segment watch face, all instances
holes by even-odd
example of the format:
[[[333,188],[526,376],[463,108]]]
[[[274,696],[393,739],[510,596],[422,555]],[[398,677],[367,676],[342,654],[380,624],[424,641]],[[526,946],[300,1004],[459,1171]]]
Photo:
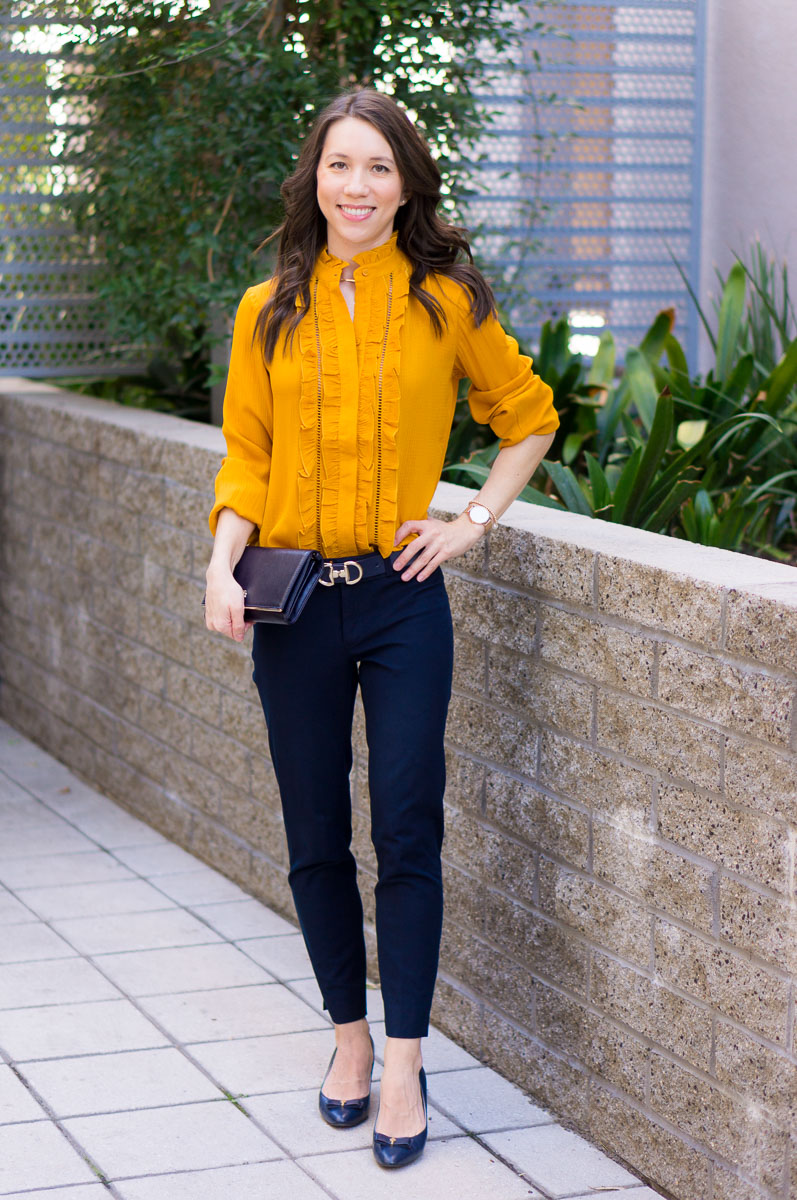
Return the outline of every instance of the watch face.
[[[469,509],[469,515],[472,521],[478,524],[488,524],[491,520],[491,515],[486,507],[478,503],[473,503]]]

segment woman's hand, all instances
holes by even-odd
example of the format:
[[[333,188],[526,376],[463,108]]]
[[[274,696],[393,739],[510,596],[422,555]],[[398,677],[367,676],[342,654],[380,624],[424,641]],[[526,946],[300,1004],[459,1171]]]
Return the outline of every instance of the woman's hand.
[[[485,529],[470,520],[465,512],[452,521],[430,519],[404,522],[396,532],[394,547],[412,532],[418,535],[403,551],[394,564],[394,569],[401,571],[403,581],[416,577],[421,581],[428,577],[441,563],[466,551],[485,534]],[[553,440],[554,433],[540,435],[531,433],[519,442],[501,448],[495,458],[486,481],[472,499],[483,504],[499,519],[532,476]]]
[[[229,569],[219,566],[215,568],[209,567],[206,575],[207,585],[205,599],[205,622],[209,630],[219,632],[239,642],[243,640],[245,634],[252,623],[244,621],[244,593]]]
[[[420,581],[424,580],[442,563],[465,552],[486,533],[484,528],[473,523],[467,515],[462,514],[454,520],[447,521],[431,518],[423,520],[412,520],[404,522],[397,531],[394,546],[411,533],[417,533],[416,538],[404,548],[400,556],[393,564],[394,570],[403,572],[402,579],[406,581],[416,577]]]
[[[219,632],[240,642],[253,622],[244,622],[244,592],[233,576],[233,572],[255,527],[251,521],[241,517],[232,509],[224,507],[218,515],[212,555],[206,573],[205,618],[207,629]]]

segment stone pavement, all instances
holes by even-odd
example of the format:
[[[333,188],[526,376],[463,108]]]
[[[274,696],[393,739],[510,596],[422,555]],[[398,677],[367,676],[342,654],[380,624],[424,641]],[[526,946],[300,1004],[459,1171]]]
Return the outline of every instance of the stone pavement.
[[[0,1195],[10,1200],[218,1200],[472,1200],[488,1194],[492,1200],[655,1200],[658,1194],[532,1103],[522,1093],[434,1029],[423,1046],[430,1094],[430,1140],[421,1161],[401,1171],[387,1174],[375,1164],[369,1147],[373,1121],[349,1132],[329,1129],[316,1112],[317,1091],[332,1049],[332,1035],[300,936],[293,926],[241,889],[79,780],[52,757],[0,721]],[[379,992],[368,993],[377,1057],[372,1115],[376,1113],[383,1027]]]

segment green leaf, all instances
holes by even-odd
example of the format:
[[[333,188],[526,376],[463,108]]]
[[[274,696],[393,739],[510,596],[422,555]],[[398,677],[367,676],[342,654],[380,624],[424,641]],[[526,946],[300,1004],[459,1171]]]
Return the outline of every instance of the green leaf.
[[[692,542],[699,542],[699,532],[695,513],[693,499],[683,506],[681,513],[681,524],[687,539]]]
[[[739,346],[741,325],[744,313],[746,289],[746,275],[742,264],[735,262],[728,275],[720,306],[717,340],[716,377],[722,384],[729,378]]]
[[[764,411],[770,414],[776,413],[787,399],[790,393],[797,383],[797,338],[789,345],[785,354],[765,383],[762,390],[767,394],[763,405]]]
[[[661,502],[645,519],[642,523],[642,527],[653,532],[666,533],[673,516],[689,498],[694,495],[700,484],[699,480],[679,480],[667,494]]]
[[[655,415],[658,395],[650,363],[645,354],[640,350],[632,348],[627,353],[625,365],[624,377],[630,390],[632,400],[646,430],[650,431]]]
[[[606,476],[596,458],[588,452],[584,452],[593,496],[594,509],[595,513],[609,509],[612,504],[611,490]]]
[[[466,456],[468,448],[479,431],[479,427],[469,412],[467,412],[453,427],[446,452],[446,457],[449,462],[454,462]]]
[[[589,386],[607,390],[614,380],[616,357],[616,346],[613,335],[609,329],[604,329],[601,335],[598,348],[590,367],[586,382]]]
[[[487,478],[490,472],[490,468],[484,464],[474,463],[459,463],[449,464],[442,469],[441,475],[454,475],[463,474],[479,484],[483,483]]]
[[[625,371],[614,388],[610,389],[608,398],[604,406],[596,413],[596,421],[598,433],[598,458],[604,466],[612,449],[617,425],[630,402],[631,395],[627,377]]]
[[[565,511],[565,507],[559,500],[551,496],[528,484],[519,494],[518,499],[544,507],[555,509],[559,511]]]
[[[715,514],[715,509],[709,493],[704,489],[700,489],[696,495],[694,504],[696,516],[700,522],[707,523]]]
[[[678,340],[671,333],[665,340],[665,351],[669,365],[671,378],[670,387],[674,395],[683,397],[688,400],[692,400],[692,389],[687,361],[682,347]]]
[[[670,394],[664,394],[659,399],[649,438],[644,450],[630,493],[623,509],[623,522],[634,523],[639,508],[668,448],[672,434],[673,416],[673,402]]]
[[[569,511],[592,517],[593,512],[580,486],[576,477],[570,468],[549,460],[543,460],[542,465],[554,484]]]
[[[555,400],[560,404],[564,403],[578,388],[580,378],[583,373],[583,365],[580,358],[572,358],[554,387]],[[541,377],[545,378],[541,370],[540,373]],[[580,396],[578,401],[583,402]]]
[[[659,362],[667,343],[667,339],[671,336],[675,318],[675,309],[666,309],[658,313],[654,321],[642,339],[639,349],[651,365]]]
[[[749,354],[745,354],[734,367],[721,393],[721,398],[731,403],[733,407],[738,408],[751,381],[755,367],[753,356]]]
[[[643,446],[638,446],[626,462],[623,468],[613,495],[614,505],[612,516],[612,520],[617,523],[623,523],[624,516],[627,503],[633,489],[639,467],[644,451]]]
[[[717,345],[717,341],[713,331],[698,297],[687,274],[670,248],[667,248],[675,266],[679,273],[691,299],[694,304],[712,348],[716,351]]]
[[[686,420],[679,423],[676,433],[676,440],[678,445],[683,449],[688,450],[698,444],[703,437],[708,426],[708,419],[701,420]]]
[[[750,492],[750,500],[757,500],[769,492],[774,491],[782,492],[782,489],[777,489],[776,485],[788,478],[793,478],[797,479],[797,470],[791,470],[782,472],[769,479]]]
[[[562,449],[562,460],[566,465],[570,465],[578,455],[585,439],[589,436],[589,433],[572,433],[566,436]]]
[[[644,442],[643,433],[645,432],[629,414],[628,412],[622,412],[620,418],[620,423],[623,429],[629,452],[638,446],[644,446]]]

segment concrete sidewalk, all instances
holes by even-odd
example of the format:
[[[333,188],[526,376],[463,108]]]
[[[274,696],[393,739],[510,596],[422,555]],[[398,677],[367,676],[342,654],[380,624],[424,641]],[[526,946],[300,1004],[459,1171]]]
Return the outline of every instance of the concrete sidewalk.
[[[390,1175],[376,1166],[369,1147],[379,1094],[375,1084],[370,1122],[349,1132],[330,1129],[317,1114],[317,1092],[334,1043],[302,942],[294,927],[235,885],[83,783],[53,758],[0,721],[0,1195],[13,1200],[100,1200],[109,1194],[122,1200],[377,1200],[519,1200],[599,1197],[603,1200],[656,1200],[656,1194],[435,1030],[423,1045],[430,1095],[430,1140],[420,1162]],[[377,1052],[376,1082],[384,1035],[379,992],[369,992],[369,1011]]]

